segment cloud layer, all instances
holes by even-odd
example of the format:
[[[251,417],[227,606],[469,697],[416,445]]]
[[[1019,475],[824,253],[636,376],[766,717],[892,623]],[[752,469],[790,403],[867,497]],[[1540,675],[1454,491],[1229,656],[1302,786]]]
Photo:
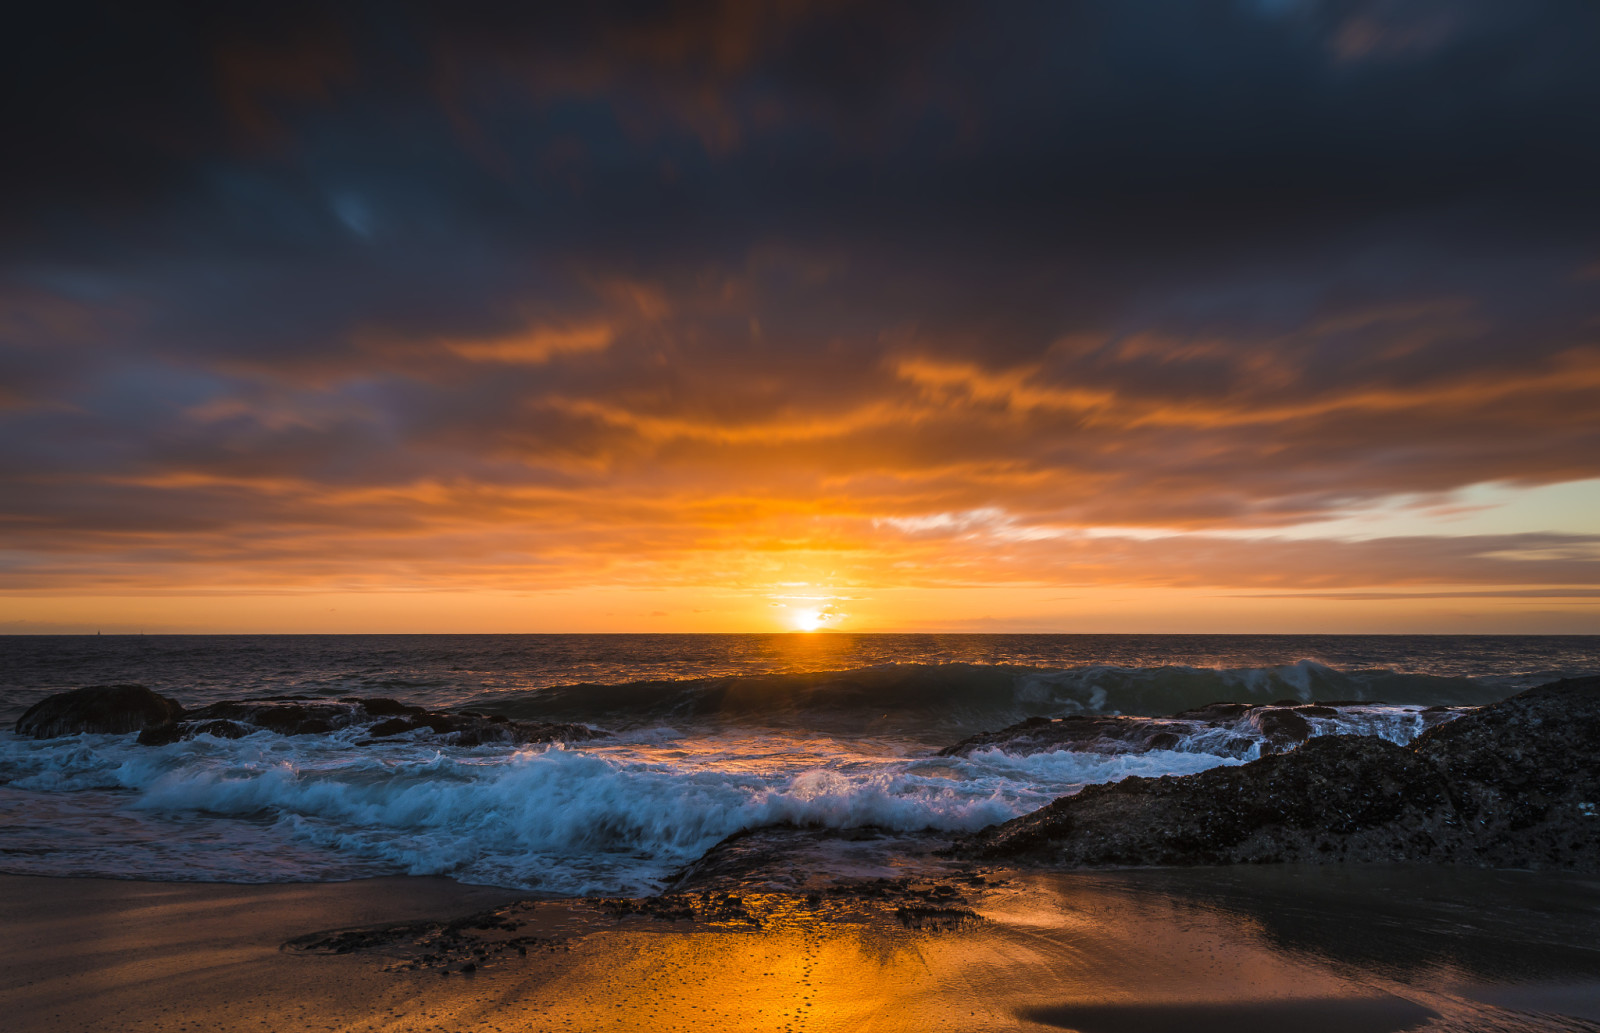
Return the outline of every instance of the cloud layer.
[[[973,6],[808,3],[615,6],[553,16],[518,5],[270,5],[199,14],[181,8],[38,9],[5,41],[7,160],[0,177],[0,587],[21,614],[31,598],[214,591],[578,590],[596,586],[742,589],[758,596],[801,581],[845,595],[904,588],[1115,585],[1154,589],[1556,592],[1575,627],[1596,619],[1600,518],[1540,521],[1479,534],[1448,511],[1471,485],[1515,492],[1600,478],[1600,199],[1600,70],[1589,52],[1600,14],[1588,3],[1154,1]],[[1435,514],[1438,530],[1316,535],[1316,525],[1398,504]]]

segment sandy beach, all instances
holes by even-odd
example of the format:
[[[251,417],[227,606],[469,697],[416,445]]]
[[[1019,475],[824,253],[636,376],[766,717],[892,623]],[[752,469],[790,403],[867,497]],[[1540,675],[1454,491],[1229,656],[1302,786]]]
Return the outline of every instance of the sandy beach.
[[[511,906],[519,894],[436,879],[390,878],[343,883],[254,886],[0,876],[0,918],[7,932],[0,950],[0,1005],[13,1031],[266,1030],[1011,1030],[1074,1029],[1089,1033],[1287,1028],[1331,1031],[1600,1029],[1600,879],[1561,875],[1404,868],[1340,869],[1284,867],[990,876],[989,884],[963,891],[978,919],[910,928],[896,918],[896,902],[849,896],[746,895],[732,912],[701,909],[696,920],[618,902],[546,901]],[[391,937],[390,924],[454,918],[498,907],[521,950],[469,948],[428,962],[410,924]],[[311,949],[284,945],[320,930],[363,930]],[[466,933],[468,943],[507,941],[506,931]]]

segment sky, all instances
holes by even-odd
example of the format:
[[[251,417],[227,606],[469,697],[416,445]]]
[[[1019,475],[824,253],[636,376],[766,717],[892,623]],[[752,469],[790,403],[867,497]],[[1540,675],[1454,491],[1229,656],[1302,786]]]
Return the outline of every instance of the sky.
[[[1600,6],[1586,0],[1060,0],[998,4],[739,2],[688,4],[36,4],[12,14],[0,58],[0,632],[856,631],[1600,633]]]

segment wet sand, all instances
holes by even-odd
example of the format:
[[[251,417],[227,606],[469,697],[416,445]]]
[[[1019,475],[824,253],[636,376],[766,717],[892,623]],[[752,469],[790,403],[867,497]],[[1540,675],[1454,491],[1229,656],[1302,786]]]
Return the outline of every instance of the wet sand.
[[[463,1030],[1079,1030],[1086,1033],[1459,1030],[1600,1030],[1600,880],[1575,876],[1424,869],[1281,868],[1010,875],[968,896],[980,919],[943,932],[904,927],[883,901],[751,894],[727,921],[680,921],[577,901],[543,902],[514,909],[520,947],[495,953],[466,974],[459,958],[432,968],[404,945],[368,946],[341,954],[282,947],[313,931],[449,918],[513,902],[519,894],[438,880],[397,878],[319,885],[242,886],[0,876],[0,1014],[8,1031]]]

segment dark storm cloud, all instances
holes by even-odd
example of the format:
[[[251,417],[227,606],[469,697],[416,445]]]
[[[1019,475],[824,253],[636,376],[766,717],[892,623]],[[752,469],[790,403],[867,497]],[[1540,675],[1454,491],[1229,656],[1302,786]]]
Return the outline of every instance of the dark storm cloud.
[[[314,552],[338,492],[374,493],[360,518],[413,540],[525,527],[531,491],[564,531],[540,548],[600,549],[577,527],[600,527],[644,553],[736,545],[729,526],[793,534],[786,521],[823,512],[859,536],[874,520],[998,508],[1031,526],[1275,527],[1400,493],[1438,493],[1485,481],[1546,483],[1600,476],[1600,262],[1599,8],[1586,2],[1114,2],[1005,5],[773,3],[590,5],[563,12],[512,4],[39,5],[16,20],[0,45],[7,160],[0,169],[0,416],[5,524],[33,555],[95,555],[141,534],[234,535],[235,547],[301,526]],[[1429,568],[1493,580],[1521,578],[1453,544]],[[715,532],[674,527],[687,498],[724,507],[694,516]]]

